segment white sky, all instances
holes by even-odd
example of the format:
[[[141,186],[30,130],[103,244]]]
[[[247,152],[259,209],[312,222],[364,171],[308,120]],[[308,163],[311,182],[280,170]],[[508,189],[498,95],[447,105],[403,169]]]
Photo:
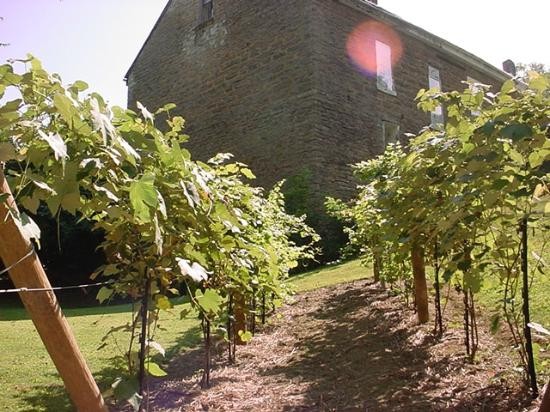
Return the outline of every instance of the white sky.
[[[23,58],[29,52],[42,60],[46,69],[60,74],[66,83],[79,79],[88,82],[93,90],[103,95],[113,104],[126,106],[126,87],[122,79],[161,12],[167,0],[0,0],[0,15],[4,20],[0,22],[0,43],[10,43],[10,47],[0,47],[0,64],[9,58]],[[379,0],[379,5],[409,21],[475,54],[500,68],[502,61],[510,58],[517,62],[538,62],[550,64],[550,34],[548,18],[550,14],[550,0],[464,0],[456,1],[428,0]]]

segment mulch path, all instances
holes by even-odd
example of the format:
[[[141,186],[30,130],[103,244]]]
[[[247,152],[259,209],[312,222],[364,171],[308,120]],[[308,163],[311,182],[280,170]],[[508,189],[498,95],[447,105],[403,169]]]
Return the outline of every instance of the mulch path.
[[[433,324],[420,326],[416,324],[414,313],[406,308],[402,297],[393,296],[366,280],[321,289],[298,295],[278,312],[249,345],[237,348],[237,363],[232,365],[226,363],[223,351],[215,357],[210,389],[201,390],[199,385],[203,358],[203,349],[188,351],[176,357],[169,365],[169,379],[151,381],[150,410],[159,411],[498,411],[526,411],[532,408],[530,396],[523,386],[520,374],[514,371],[516,361],[507,339],[489,334],[485,325],[480,324],[480,347],[474,364],[465,357],[460,319],[460,305],[451,301],[446,309],[447,329],[440,340],[432,334]]]

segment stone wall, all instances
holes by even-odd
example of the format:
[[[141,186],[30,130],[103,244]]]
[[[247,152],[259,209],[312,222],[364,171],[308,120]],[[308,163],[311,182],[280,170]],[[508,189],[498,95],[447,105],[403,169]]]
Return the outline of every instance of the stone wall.
[[[315,0],[314,17],[314,56],[318,81],[318,100],[319,120],[316,124],[316,132],[325,146],[332,149],[324,151],[323,163],[325,172],[322,176],[321,186],[329,193],[342,197],[352,194],[356,183],[352,177],[349,165],[375,156],[383,152],[385,146],[382,131],[382,121],[388,121],[400,125],[400,140],[406,144],[405,133],[416,133],[430,123],[430,115],[417,110],[414,100],[419,90],[428,88],[428,65],[439,69],[443,91],[461,90],[466,87],[462,82],[469,76],[481,82],[498,86],[499,81],[408,35],[398,26],[392,26],[402,40],[403,54],[400,60],[393,68],[396,96],[378,90],[375,76],[369,76],[357,69],[348,56],[346,50],[346,42],[349,34],[360,24],[373,18],[339,1]]]
[[[169,102],[177,103],[177,113],[185,118],[191,139],[188,146],[194,156],[204,160],[219,152],[232,152],[237,160],[248,164],[258,177],[256,184],[269,188],[282,178],[290,178],[292,209],[301,211],[310,210],[312,222],[331,244],[341,242],[341,235],[323,212],[323,202],[326,195],[345,198],[352,196],[356,185],[348,165],[373,157],[383,151],[382,120],[400,125],[400,140],[405,141],[404,133],[416,133],[430,121],[429,116],[417,110],[414,99],[419,89],[428,87],[428,64],[439,69],[444,90],[464,89],[462,82],[469,76],[487,84],[497,84],[499,79],[481,72],[439,47],[429,45],[409,30],[410,26],[389,17],[378,8],[361,0],[214,0],[214,19],[199,24],[200,0],[171,0],[129,73],[128,79],[130,107],[138,100],[151,109]],[[378,90],[375,77],[360,72],[352,63],[346,52],[346,40],[356,25],[373,18],[385,20],[400,36],[403,46],[402,58],[393,69],[396,96]]]
[[[136,99],[151,109],[169,102],[177,103],[177,113],[186,118],[187,132],[190,136],[189,148],[195,157],[206,159],[219,152],[232,152],[237,160],[248,164],[258,175],[258,184],[269,187],[285,176],[291,175],[300,164],[313,164],[321,150],[312,150],[314,134],[312,127],[315,102],[314,98],[311,33],[311,3],[301,0],[234,0],[214,0],[214,19],[198,26],[199,0],[174,0],[166,11],[135,63],[128,77],[129,105],[134,106]]]

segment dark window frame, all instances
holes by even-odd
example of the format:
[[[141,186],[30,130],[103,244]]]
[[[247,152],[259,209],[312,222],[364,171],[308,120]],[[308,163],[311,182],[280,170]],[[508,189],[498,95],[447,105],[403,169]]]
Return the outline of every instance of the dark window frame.
[[[214,19],[214,7],[213,0],[200,0],[199,22],[199,26],[204,24]]]

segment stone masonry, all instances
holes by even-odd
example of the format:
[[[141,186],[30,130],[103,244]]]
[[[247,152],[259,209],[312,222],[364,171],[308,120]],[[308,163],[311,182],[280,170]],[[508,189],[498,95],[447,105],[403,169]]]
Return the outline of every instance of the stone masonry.
[[[213,0],[213,17],[205,21],[200,18],[204,0],[170,0],[127,75],[129,107],[134,107],[137,100],[152,109],[169,102],[177,103],[177,113],[186,118],[187,132],[191,137],[188,147],[196,158],[206,159],[219,152],[232,152],[237,160],[249,164],[258,177],[257,184],[268,188],[281,179],[301,175],[306,176],[307,186],[304,202],[315,217],[313,222],[324,235],[334,235],[322,213],[324,199],[327,195],[346,198],[352,195],[355,185],[349,165],[372,157],[384,151],[383,122],[399,125],[399,139],[405,141],[405,133],[415,133],[430,122],[430,115],[417,111],[414,99],[419,89],[428,87],[428,65],[439,69],[443,90],[463,89],[466,77],[497,86],[507,77],[504,73],[469,53],[403,20],[371,2],[360,0]],[[351,61],[346,52],[346,40],[355,27],[368,20],[380,21],[397,32],[403,44],[403,56],[393,68],[395,95],[377,89],[377,79],[361,73]]]

